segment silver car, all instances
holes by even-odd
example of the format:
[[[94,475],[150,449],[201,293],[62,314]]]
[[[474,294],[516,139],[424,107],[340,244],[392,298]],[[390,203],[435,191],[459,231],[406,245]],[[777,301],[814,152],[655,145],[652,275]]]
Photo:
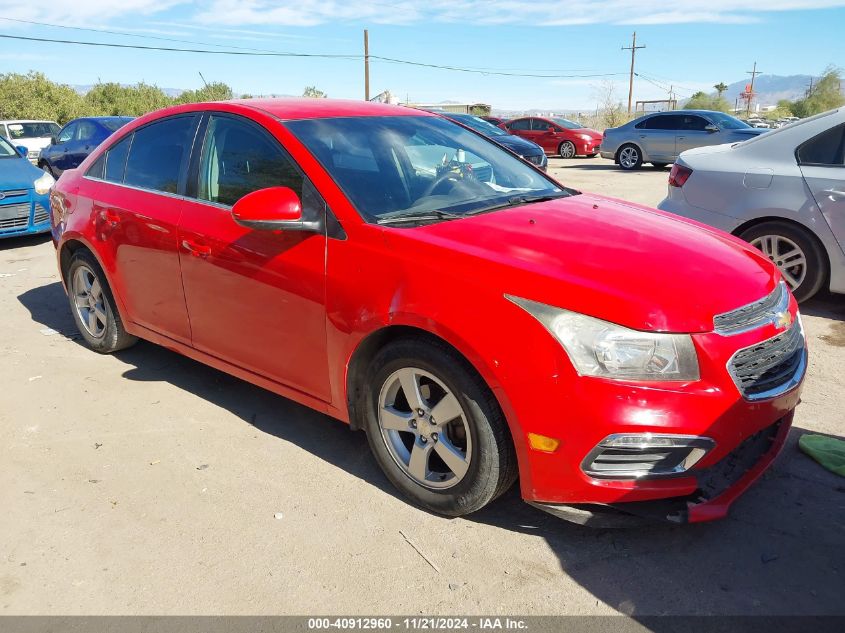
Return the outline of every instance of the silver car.
[[[730,232],[757,247],[777,265],[799,302],[807,299],[826,286],[833,292],[845,293],[845,106],[780,128],[743,143],[695,149],[683,153],[670,172],[668,197],[660,203],[659,208]]]
[[[734,117],[721,112],[702,110],[682,110],[649,114],[618,127],[605,130],[600,149],[601,157],[614,160],[622,169],[629,170],[639,169],[643,163],[650,163],[659,169],[675,161],[681,152],[698,147],[739,142],[768,131],[754,128]]]

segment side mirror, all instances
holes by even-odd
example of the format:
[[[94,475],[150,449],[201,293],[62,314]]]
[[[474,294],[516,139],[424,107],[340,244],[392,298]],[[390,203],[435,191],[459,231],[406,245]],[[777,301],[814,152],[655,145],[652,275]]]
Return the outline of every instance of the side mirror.
[[[719,131],[719,129],[716,125],[712,124],[708,124],[704,128],[706,132],[710,133],[714,133]]]
[[[22,157],[26,158],[28,155],[29,150],[26,146],[20,145],[15,147],[19,154],[20,153]]]
[[[555,129],[553,126],[548,126],[547,128],[547,132],[550,133],[555,133],[556,130]]]
[[[301,202],[298,196],[292,189],[285,187],[272,187],[255,191],[239,199],[232,208],[232,215],[236,223],[249,228],[260,230],[282,230],[318,233],[322,231],[322,223],[318,221],[310,221],[303,219]]]
[[[56,136],[54,135],[50,137],[50,144],[52,145],[56,145],[58,144],[58,140]]]

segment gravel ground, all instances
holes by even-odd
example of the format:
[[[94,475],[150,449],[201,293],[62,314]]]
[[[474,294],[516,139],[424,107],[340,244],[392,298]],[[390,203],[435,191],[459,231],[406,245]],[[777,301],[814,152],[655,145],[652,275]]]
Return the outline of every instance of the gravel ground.
[[[515,490],[486,510],[465,519],[444,519],[415,509],[398,498],[371,459],[364,437],[338,422],[147,342],[113,356],[99,356],[80,345],[56,271],[52,244],[42,237],[0,241],[0,298],[4,307],[0,340],[0,601],[1,614],[568,614],[845,614],[845,483],[798,452],[795,440],[806,431],[845,436],[845,296],[824,296],[803,307],[811,349],[809,375],[788,447],[773,469],[734,506],[731,518],[714,524],[673,528],[660,526],[616,531],[588,529],[563,522],[522,504]],[[648,169],[628,174],[599,159],[551,160],[551,173],[572,186],[654,205],[664,196],[667,172]]]

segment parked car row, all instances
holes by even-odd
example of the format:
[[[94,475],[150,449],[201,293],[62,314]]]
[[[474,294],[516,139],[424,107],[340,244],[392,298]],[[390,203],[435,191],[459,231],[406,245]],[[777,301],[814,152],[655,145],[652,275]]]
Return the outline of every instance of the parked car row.
[[[130,121],[132,117],[88,117],[72,120],[61,129],[56,123],[48,121],[27,121],[21,120],[0,122],[0,197],[0,238],[45,232],[49,230],[46,195],[51,185],[64,171],[78,167],[89,154],[112,133]]]
[[[797,305],[774,261],[746,243],[678,216],[567,188],[483,134],[433,113],[382,104],[314,99],[250,100],[177,106],[146,115],[117,130],[75,169],[65,171],[51,191],[51,223],[59,270],[81,338],[96,352],[111,353],[146,338],[366,430],[372,454],[389,479],[413,504],[452,517],[473,512],[493,501],[519,479],[523,499],[549,512],[585,523],[634,514],[677,523],[716,520],[773,463],[789,432],[807,365],[806,343]]]

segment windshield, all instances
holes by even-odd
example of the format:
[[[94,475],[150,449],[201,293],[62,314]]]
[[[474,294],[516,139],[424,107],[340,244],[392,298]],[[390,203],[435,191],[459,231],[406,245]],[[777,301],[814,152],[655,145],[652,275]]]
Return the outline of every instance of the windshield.
[[[126,124],[133,120],[131,117],[116,117],[114,118],[100,119],[100,123],[106,128],[112,132],[116,131]]]
[[[321,163],[364,218],[370,222],[426,212],[461,216],[512,203],[517,197],[564,196],[570,193],[501,147],[441,117],[427,116],[386,116],[297,120],[284,123]]]
[[[22,122],[20,123],[11,123],[7,124],[10,140],[25,138],[50,137],[56,135],[60,129],[58,124],[50,122]]]
[[[563,118],[556,117],[551,119],[553,121],[557,124],[565,129],[581,129],[584,127],[582,124]]]
[[[707,115],[720,129],[746,129],[752,127],[744,122],[730,115],[718,112],[708,112]]]
[[[15,147],[4,138],[0,135],[0,158],[21,157],[21,155],[17,151]]]
[[[478,117],[471,115],[450,115],[446,116],[486,136],[507,136],[508,134],[496,126]]]

